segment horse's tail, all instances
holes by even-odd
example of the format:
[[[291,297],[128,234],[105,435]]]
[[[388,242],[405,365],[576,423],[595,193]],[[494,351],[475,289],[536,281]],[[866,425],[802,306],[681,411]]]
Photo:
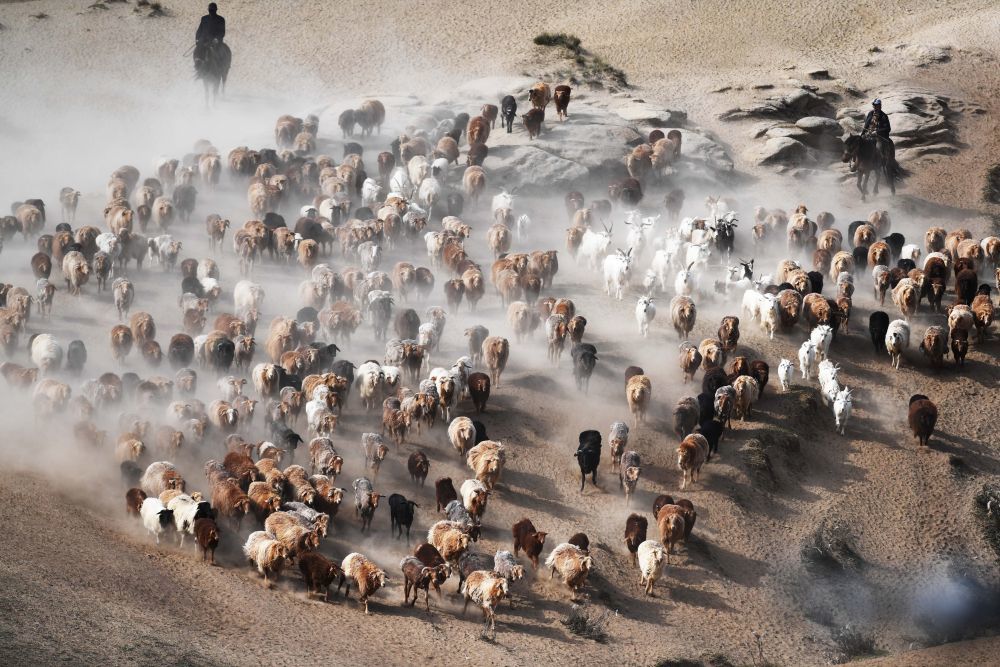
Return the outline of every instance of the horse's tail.
[[[885,175],[898,183],[910,175],[910,172],[902,167],[894,157],[891,157],[885,165]]]

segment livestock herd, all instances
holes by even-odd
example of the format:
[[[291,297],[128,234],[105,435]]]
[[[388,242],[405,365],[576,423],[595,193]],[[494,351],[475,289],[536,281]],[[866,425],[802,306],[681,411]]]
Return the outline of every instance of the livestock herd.
[[[354,551],[336,562],[322,553],[329,531],[348,531],[339,506],[353,493],[356,523],[365,534],[384,499],[393,537],[409,540],[418,502],[377,490],[381,464],[421,432],[444,435],[472,472],[457,488],[449,476],[433,482],[438,519],[400,567],[405,604],[412,604],[456,574],[464,600],[479,606],[490,629],[499,603],[525,575],[520,552],[538,569],[548,536],[526,517],[512,526],[512,551],[477,552],[487,505],[505,500],[500,481],[514,444],[491,440],[480,420],[510,361],[542,326],[552,367],[558,368],[568,342],[576,388],[585,393],[601,357],[573,300],[555,288],[559,265],[556,249],[527,250],[537,230],[512,193],[500,190],[487,208],[489,136],[498,116],[512,134],[517,101],[509,95],[471,119],[467,114],[417,118],[374,159],[378,175],[367,175],[363,139],[371,146],[385,121],[385,106],[373,99],[339,116],[344,159],[319,154],[319,118],[282,116],[274,128],[275,149],[234,148],[226,159],[206,140],[181,159],[161,159],[145,179],[133,165],[115,170],[108,183],[103,229],[88,224],[74,228],[81,191],[61,190],[62,221],[48,234],[45,202],[27,198],[0,220],[0,238],[8,244],[17,233],[38,246],[30,261],[35,287],[0,286],[0,342],[8,359],[0,368],[11,389],[30,393],[39,420],[71,411],[77,445],[120,469],[127,509],[155,539],[191,536],[206,561],[225,540],[238,540],[247,559],[269,583],[295,562],[309,595],[329,596],[331,583],[356,588],[363,606],[390,578],[372,559]],[[704,371],[701,392],[679,399],[672,413],[680,491],[695,486],[733,419],[749,421],[769,382],[769,363],[738,354],[742,324],[759,323],[761,343],[803,332],[797,358],[802,381],[818,378],[821,401],[832,408],[835,430],[844,435],[852,412],[852,391],[841,383],[836,336],[849,333],[856,283],[868,282],[879,307],[889,292],[900,318],[875,310],[868,321],[876,354],[887,352],[898,369],[910,344],[911,326],[923,300],[936,320],[953,274],[955,300],[940,323],[928,327],[919,347],[937,368],[949,351],[963,365],[973,328],[981,345],[995,317],[990,286],[978,278],[992,269],[1000,286],[1000,238],[973,239],[968,230],[927,229],[922,247],[893,232],[886,210],[846,226],[847,247],[831,213],[755,209],[750,234],[739,240],[737,206],[722,198],[708,198],[708,215],[682,218],[684,191],[668,185],[682,162],[680,132],[654,130],[645,144],[623,151],[623,175],[587,206],[583,192],[570,192],[544,219],[567,217],[566,254],[595,273],[610,300],[638,294],[634,314],[643,344],[676,349],[654,326],[659,295],[667,294],[683,384]],[[629,506],[642,477],[644,456],[629,447],[629,431],[646,428],[654,397],[652,379],[638,366],[625,369],[625,401],[631,420],[612,423],[605,443],[599,430],[582,431],[576,452],[583,491],[606,457]],[[636,512],[627,517],[623,543],[649,595],[678,544],[689,539],[698,514],[691,500],[660,494],[652,507],[659,539],[647,539],[648,520]],[[120,320],[105,341],[61,341],[47,329],[57,291],[52,265],[61,270],[68,295],[55,304],[100,302],[108,291]],[[494,292],[505,310],[512,341],[473,321],[464,331],[469,351],[449,365],[438,360],[447,321],[458,319],[464,299],[471,319]],[[553,547],[543,562],[578,598],[596,564],[587,534],[580,532]],[[179,332],[161,336],[152,312],[134,311],[136,295],[180,271]],[[559,122],[568,122],[570,87],[538,84],[529,91],[524,124],[530,140],[544,130],[545,110],[554,98]],[[268,287],[254,280],[263,263],[287,275],[300,274],[299,309],[266,300]],[[921,445],[927,445],[938,417],[932,400],[917,394],[911,401],[909,422]],[[354,363],[343,358],[363,324],[385,348],[384,359]],[[723,318],[716,336],[692,343],[700,305],[741,311]],[[484,235],[493,260],[488,272],[471,257],[473,229],[465,220],[491,220]],[[242,226],[213,210],[223,194],[246,188]],[[418,447],[405,463],[418,494],[435,462]],[[195,210],[205,213],[205,257],[183,258],[193,234]],[[761,256],[786,251],[772,276],[754,271],[764,258],[734,261],[735,249]],[[90,371],[87,348],[109,344],[115,368]],[[231,227],[231,247],[242,276],[222,276],[220,255]],[[347,457],[367,471],[347,488],[336,486]],[[780,358],[777,372],[782,392],[792,389],[795,360]],[[366,430],[354,455],[341,432],[348,421]],[[616,220],[629,229],[623,247],[612,250]],[[266,308],[271,315],[261,351],[256,330]],[[186,480],[180,471],[203,468],[203,484]],[[440,291],[447,306],[402,307],[435,301]],[[826,276],[836,288],[836,299],[823,296]],[[382,406],[380,432],[370,415]],[[464,146],[467,166],[457,167]]]

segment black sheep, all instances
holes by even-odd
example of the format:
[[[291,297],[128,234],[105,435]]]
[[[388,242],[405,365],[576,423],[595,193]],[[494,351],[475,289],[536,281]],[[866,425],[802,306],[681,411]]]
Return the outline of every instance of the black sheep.
[[[854,274],[857,276],[862,274],[867,270],[868,250],[866,247],[858,247],[853,250],[852,255],[854,263]]]
[[[955,289],[958,297],[965,305],[970,305],[975,297],[978,287],[978,276],[974,270],[968,269],[963,269],[956,277]]]
[[[573,361],[573,374],[576,381],[577,390],[589,391],[589,381],[598,360],[596,347],[591,344],[579,343],[572,348],[571,354]]]
[[[885,350],[885,337],[889,327],[890,319],[888,314],[883,311],[875,311],[869,317],[869,328],[872,342],[876,355],[881,355]]]
[[[283,216],[273,212],[267,212],[264,217],[263,222],[266,227],[271,230],[278,228],[286,227],[287,226]]]
[[[815,271],[809,271],[807,274],[811,284],[811,293],[822,294],[824,283],[824,278],[822,273]]]
[[[904,258],[902,259],[898,259],[896,264],[897,268],[902,269],[908,273],[917,267],[915,263],[912,259]]]
[[[139,466],[134,461],[125,461],[120,464],[120,472],[123,485],[126,488],[132,488],[140,486],[140,480],[144,473],[144,469]]]
[[[87,360],[87,351],[84,342],[80,340],[74,340],[69,343],[67,350],[65,367],[68,372],[78,375],[82,372]]]
[[[702,389],[703,393],[714,397],[717,390],[722,387],[730,384],[727,374],[723,368],[711,368],[706,371],[703,378]]]
[[[300,443],[304,442],[302,438],[284,423],[276,422],[272,422],[270,428],[273,442],[280,448],[283,448],[290,453],[290,459],[294,462],[295,451]]]
[[[470,119],[470,114],[463,112],[456,114],[454,121],[454,125],[455,129],[459,130],[459,138],[465,133]]]
[[[230,339],[219,339],[214,345],[210,355],[212,367],[220,374],[227,373],[231,367],[235,356],[235,344]]]
[[[500,108],[502,123],[508,133],[512,133],[512,127],[517,115],[517,106],[516,99],[510,95],[506,95],[501,101]]]
[[[414,508],[419,506],[414,501],[408,500],[400,494],[394,493],[389,496],[388,501],[390,511],[391,531],[399,531],[396,535],[397,539],[402,536],[402,531],[404,527],[406,528],[407,542],[409,545],[410,537],[410,530],[414,516]]]
[[[694,431],[703,435],[709,443],[709,448],[708,461],[717,451],[719,442],[724,432],[724,428],[722,424],[714,419],[710,419],[701,423]]]
[[[318,323],[318,311],[312,307],[304,307],[297,311],[295,319],[299,323],[303,323],[307,322]]]
[[[857,220],[858,221],[853,221],[849,224],[847,238],[851,248],[854,249],[854,240],[855,232],[857,228],[863,225],[868,224],[867,221],[863,221]],[[866,258],[867,256],[867,249],[866,251]]]
[[[711,393],[702,393],[697,396],[697,400],[699,405],[699,423],[713,419],[715,414],[714,391]]]
[[[340,349],[337,345],[320,341],[310,343],[309,347],[318,351],[317,364],[317,369],[325,372],[326,369],[331,368]]]
[[[479,445],[478,444],[484,441],[489,439],[489,436],[487,434],[485,426],[482,422],[473,419],[473,424],[475,431],[475,444]]]
[[[902,249],[906,242],[905,236],[899,233],[893,233],[882,239],[889,246],[892,258],[898,259],[901,253]]]
[[[585,430],[579,434],[579,445],[574,455],[577,459],[581,472],[581,486],[580,491],[582,492],[584,488],[587,474],[591,475],[592,482],[596,487],[596,474],[600,461],[602,437],[599,431],[593,430]]]
[[[363,157],[364,150],[362,145],[356,142],[347,142],[344,146],[344,157],[352,154],[356,154]]]
[[[203,286],[196,276],[189,276],[182,279],[181,284],[181,290],[182,294],[188,293],[193,294],[199,298],[204,298],[205,294]]]

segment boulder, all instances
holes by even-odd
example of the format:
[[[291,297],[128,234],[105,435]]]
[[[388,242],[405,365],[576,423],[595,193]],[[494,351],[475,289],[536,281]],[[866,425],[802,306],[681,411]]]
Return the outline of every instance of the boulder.
[[[671,110],[659,105],[653,104],[643,100],[629,99],[623,103],[612,106],[610,110],[621,118],[628,122],[655,128],[669,127],[683,124],[687,118],[686,112],[678,110]]]
[[[839,136],[843,131],[839,123],[835,120],[830,118],[819,116],[807,116],[796,121],[795,126],[810,133],[819,134],[830,134]]]
[[[765,137],[769,138],[786,137],[799,141],[803,141],[808,137],[809,133],[791,124],[774,125],[765,132]]]
[[[493,147],[487,160],[489,164],[488,178],[491,187],[517,188],[528,190],[541,185],[554,188],[567,187],[582,181],[590,175],[587,168],[577,163],[554,154],[534,145],[523,144]]]
[[[941,47],[937,46],[919,45],[913,45],[905,48],[905,53],[908,61],[914,66],[924,68],[936,64],[949,62],[951,59],[951,47],[947,46]]]
[[[724,120],[740,120],[756,118],[780,118],[794,121],[805,116],[822,116],[833,117],[834,109],[830,102],[821,95],[804,87],[800,87],[784,95],[770,97],[752,106],[730,110],[720,114],[719,119]]]
[[[796,167],[815,164],[818,160],[815,151],[800,141],[787,137],[774,137],[761,144],[755,145],[748,150],[746,156],[749,161],[758,166],[769,166]]]

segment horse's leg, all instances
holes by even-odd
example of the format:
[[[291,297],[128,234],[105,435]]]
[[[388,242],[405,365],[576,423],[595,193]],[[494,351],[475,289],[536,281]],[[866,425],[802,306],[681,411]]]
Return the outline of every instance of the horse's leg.
[[[857,174],[857,188],[861,194],[862,201],[865,201],[867,193],[865,183],[867,179],[866,172],[861,164],[859,162]]]
[[[873,190],[873,192],[876,196],[879,192],[879,187],[884,166],[884,163],[880,160],[879,160],[875,169],[873,169],[875,180]]]

